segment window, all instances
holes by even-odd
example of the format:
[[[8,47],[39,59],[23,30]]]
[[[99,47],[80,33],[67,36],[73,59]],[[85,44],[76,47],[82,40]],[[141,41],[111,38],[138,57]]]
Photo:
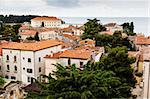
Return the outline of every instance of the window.
[[[7,65],[7,70],[10,70],[9,65]]]
[[[25,70],[25,68],[22,69]]]
[[[4,77],[7,79],[9,79],[9,76],[7,75]]]
[[[0,69],[1,71],[1,67],[0,65]]]
[[[9,59],[9,56],[7,54],[6,58],[8,62]]]
[[[27,73],[32,73],[32,69],[27,69]]]
[[[17,78],[14,76],[10,76],[12,77],[10,78],[15,80]]]
[[[83,62],[80,62],[80,68],[83,68]]]
[[[31,58],[28,58],[28,62],[31,62]]]
[[[41,72],[41,67],[39,67],[39,72]]]
[[[16,67],[15,65],[14,70],[17,71],[17,66]]]
[[[25,59],[23,56],[23,61]]]
[[[27,77],[28,82],[31,82],[31,78],[29,77]]]
[[[68,61],[68,65],[71,65],[71,61],[69,57]]]
[[[41,62],[41,58],[39,56],[39,62]]]
[[[18,57],[14,56],[14,62],[16,62],[17,58]]]

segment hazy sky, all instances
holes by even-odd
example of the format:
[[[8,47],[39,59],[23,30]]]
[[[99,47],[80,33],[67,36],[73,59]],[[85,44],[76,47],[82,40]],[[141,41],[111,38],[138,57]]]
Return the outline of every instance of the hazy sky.
[[[150,0],[0,0],[0,14],[18,14],[20,15],[25,14],[46,15],[60,16],[75,17],[100,17],[98,16],[105,17],[148,17],[149,10],[148,9],[148,3],[150,7]]]

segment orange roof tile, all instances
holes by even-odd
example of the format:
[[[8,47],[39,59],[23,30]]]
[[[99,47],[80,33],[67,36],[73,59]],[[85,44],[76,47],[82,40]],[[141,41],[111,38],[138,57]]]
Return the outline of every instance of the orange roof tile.
[[[27,30],[29,31],[18,33],[21,35],[34,35],[38,32],[37,31],[33,30]]]
[[[66,34],[63,34],[64,37],[74,40],[79,40],[80,38],[78,36]]]
[[[83,50],[85,51],[81,50],[67,50],[63,52],[60,56],[62,58],[67,58],[80,59],[89,59],[91,57],[91,53],[92,52],[88,51]]]
[[[148,44],[149,46],[150,42],[150,38],[148,37],[141,36],[137,36],[135,39],[135,43],[139,45]]]
[[[67,50],[63,52],[54,53],[53,55],[47,55],[43,58],[53,58],[51,59],[56,58],[56,59],[59,58],[68,58],[79,59],[83,59],[83,60],[88,59],[91,57],[91,53],[92,52],[88,51],[83,50],[85,51],[81,50]]]
[[[3,45],[3,49],[8,49],[23,50],[34,51],[41,50],[47,48],[48,48],[59,45],[62,43],[56,40],[45,40],[47,41],[43,41],[35,42],[26,43],[20,42],[22,43],[17,43],[13,44],[13,46],[8,45],[4,46]]]
[[[47,58],[56,59],[60,58],[60,54],[61,56],[62,52],[57,52],[59,53],[55,53],[52,55],[47,55],[43,58]]]
[[[11,42],[5,41],[1,41],[0,44],[0,56],[2,56],[2,48],[7,45],[13,46],[13,44],[17,43],[15,42]]]
[[[23,25],[18,29],[23,30],[29,30],[31,28],[28,26]]]
[[[30,20],[41,20],[39,21],[43,20],[42,21],[44,20],[49,21],[53,21],[62,20],[56,17],[50,16],[52,17],[37,17]]]

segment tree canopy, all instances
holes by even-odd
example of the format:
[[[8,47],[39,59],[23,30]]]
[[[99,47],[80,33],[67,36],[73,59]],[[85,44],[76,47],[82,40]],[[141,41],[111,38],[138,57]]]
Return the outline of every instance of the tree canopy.
[[[108,54],[102,57],[102,59],[98,62],[97,63],[89,62],[85,65],[83,70],[78,69],[74,64],[70,67],[66,66],[62,66],[61,64],[56,64],[57,69],[58,70],[48,76],[45,77],[48,79],[48,83],[46,84],[38,82],[41,87],[44,91],[37,96],[39,97],[44,95],[47,96],[47,99],[101,99],[108,98],[106,99],[117,98],[127,98],[131,96],[131,90],[135,85],[136,81],[133,75],[133,71],[130,66],[130,64],[131,64],[135,61],[134,58],[129,58],[127,53],[127,49],[123,47],[116,47],[118,48],[114,48],[108,52]],[[32,96],[32,92],[31,94],[30,90],[28,96]],[[57,79],[52,78],[52,75],[56,77]]]
[[[134,32],[134,23],[132,21],[131,23],[127,22],[122,24],[123,28],[123,32],[130,36],[133,36],[137,34],[135,33]]]
[[[97,34],[102,31],[105,31],[106,29],[103,25],[99,23],[99,19],[98,21],[95,17],[94,19],[88,19],[88,23],[87,21],[84,25],[84,32],[82,36],[80,37],[83,39],[90,38],[91,39],[95,39],[96,34]]]

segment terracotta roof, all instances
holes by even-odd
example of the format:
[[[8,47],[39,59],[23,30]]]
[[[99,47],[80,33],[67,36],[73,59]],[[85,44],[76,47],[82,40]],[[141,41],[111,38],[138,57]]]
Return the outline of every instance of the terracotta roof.
[[[62,20],[56,17],[50,16],[52,17],[37,17],[30,20],[42,20],[43,21],[44,20],[49,21],[53,21]]]
[[[150,42],[150,38],[148,37],[141,36],[137,36],[135,39],[135,43],[139,45],[148,44],[149,46]]]
[[[37,31],[33,30],[27,30],[29,31],[18,33],[21,35],[34,35],[38,32]]]
[[[2,47],[5,49],[9,49],[22,50],[34,51],[41,50],[47,48],[48,48],[59,45],[62,43],[56,40],[45,40],[47,41],[43,41],[35,42],[26,43],[20,42],[22,43],[16,43],[12,45],[14,46],[7,45]]]
[[[85,51],[81,50],[67,50],[63,52],[59,52],[52,55],[48,55],[44,57],[47,58],[67,58],[80,59],[89,59],[91,56],[91,52],[89,51],[83,50]]]
[[[87,51],[83,50],[85,51],[81,50],[67,50],[63,52],[60,56],[62,58],[69,58],[82,59],[89,59],[91,56],[91,52],[89,51]]]
[[[12,42],[4,41],[0,41],[0,56],[2,56],[2,48],[7,45],[14,46],[12,45],[16,43],[17,42]]]
[[[86,44],[91,45],[95,45],[95,41],[90,39],[84,39],[86,40],[82,40],[78,43],[81,45]]]
[[[66,34],[63,34],[64,37],[74,40],[79,40],[80,38],[78,36]]]
[[[43,58],[47,58],[56,59],[60,58],[60,54],[61,56],[62,52],[57,52],[59,53],[55,53],[51,55],[47,55]]]
[[[23,25],[18,29],[22,30],[26,30],[30,29],[30,27],[25,25]]]

